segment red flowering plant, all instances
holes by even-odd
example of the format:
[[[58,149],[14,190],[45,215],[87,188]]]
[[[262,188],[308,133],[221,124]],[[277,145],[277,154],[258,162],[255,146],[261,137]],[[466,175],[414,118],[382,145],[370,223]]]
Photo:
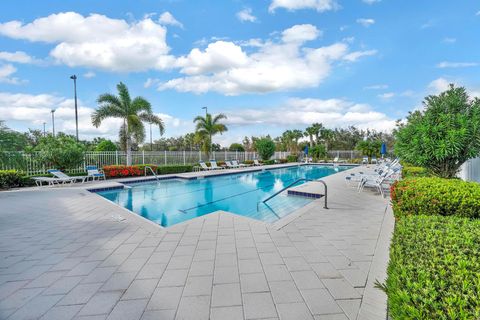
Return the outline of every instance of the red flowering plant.
[[[139,176],[143,175],[143,172],[139,167],[135,166],[113,165],[109,165],[111,166],[104,166],[103,168],[104,174],[105,172],[106,177],[111,178],[127,177],[132,176]]]

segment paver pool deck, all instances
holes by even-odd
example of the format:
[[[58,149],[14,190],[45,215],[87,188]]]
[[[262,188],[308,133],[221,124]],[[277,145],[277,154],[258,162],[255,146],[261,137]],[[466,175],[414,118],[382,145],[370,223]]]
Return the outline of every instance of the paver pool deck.
[[[383,281],[388,258],[388,248],[394,223],[388,200],[371,191],[359,193],[345,185],[344,176],[366,167],[346,171],[324,178],[328,185],[328,210],[323,208],[323,199],[319,199],[272,225],[226,212],[216,212],[167,228],[162,228],[86,190],[82,186],[39,189],[0,193],[0,319],[211,319],[311,319],[322,320],[385,319],[386,296],[372,285],[376,280]],[[316,188],[323,193],[323,186],[316,184],[304,188]]]

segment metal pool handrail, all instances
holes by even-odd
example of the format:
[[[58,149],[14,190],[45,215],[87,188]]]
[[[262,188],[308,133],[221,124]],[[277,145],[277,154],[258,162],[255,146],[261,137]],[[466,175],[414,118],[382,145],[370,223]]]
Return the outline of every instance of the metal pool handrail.
[[[158,177],[151,167],[149,166],[145,166],[144,169],[145,175],[146,177],[147,169],[147,168],[150,169],[150,170],[155,177],[158,183],[160,181]]]
[[[326,183],[322,180],[315,180],[304,178],[300,178],[302,179],[298,179],[292,183],[287,186],[283,188],[279,191],[275,193],[269,197],[262,201],[262,203],[266,203],[269,200],[273,198],[299,182],[303,181],[310,182],[318,182],[323,184],[324,186],[325,192],[324,197],[325,199],[324,204],[324,208],[327,209],[328,209],[327,204],[327,187]]]

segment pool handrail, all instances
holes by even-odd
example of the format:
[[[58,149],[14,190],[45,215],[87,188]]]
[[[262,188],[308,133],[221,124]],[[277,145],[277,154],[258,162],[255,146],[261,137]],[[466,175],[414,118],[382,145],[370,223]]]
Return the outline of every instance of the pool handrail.
[[[283,188],[279,191],[275,193],[269,197],[263,200],[262,203],[266,204],[266,202],[293,186],[299,182],[303,181],[308,182],[319,182],[323,184],[324,186],[325,192],[324,197],[325,199],[324,204],[324,208],[327,209],[328,209],[327,202],[327,184],[322,180],[316,180],[304,178],[300,178],[302,179],[298,179],[292,183],[287,186]]]

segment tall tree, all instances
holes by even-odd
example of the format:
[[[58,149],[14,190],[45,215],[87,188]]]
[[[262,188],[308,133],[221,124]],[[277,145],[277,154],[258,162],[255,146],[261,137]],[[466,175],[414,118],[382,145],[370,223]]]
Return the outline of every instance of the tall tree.
[[[209,157],[212,150],[212,137],[218,133],[222,134],[228,130],[225,124],[221,123],[221,120],[227,119],[226,115],[222,114],[221,113],[213,117],[208,112],[205,117],[198,116],[193,120],[196,125],[196,132],[198,136],[202,139],[204,152],[205,151]]]
[[[314,136],[316,136],[316,128],[315,128],[311,126],[305,129],[305,131],[304,135],[309,138],[310,143],[310,147],[313,147],[314,145]]]
[[[91,117],[93,125],[98,128],[104,119],[111,118],[119,118],[124,121],[120,129],[120,137],[124,136],[125,142],[125,148],[127,155],[127,165],[131,165],[131,154],[132,138],[137,143],[142,143],[145,138],[145,129],[144,122],[157,125],[162,135],[164,131],[164,124],[161,118],[153,114],[151,105],[144,97],[138,97],[131,99],[129,91],[126,85],[121,82],[117,85],[118,96],[109,93],[105,93],[99,96],[97,100],[99,107],[93,113]]]

